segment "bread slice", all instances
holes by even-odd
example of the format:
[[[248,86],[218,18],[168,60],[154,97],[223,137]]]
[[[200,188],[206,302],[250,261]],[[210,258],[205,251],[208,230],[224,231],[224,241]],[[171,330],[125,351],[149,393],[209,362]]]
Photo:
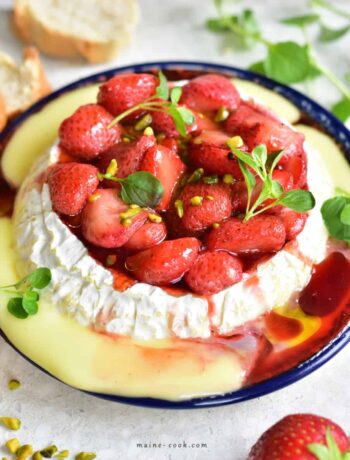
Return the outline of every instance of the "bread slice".
[[[14,0],[14,25],[20,36],[24,41],[34,44],[43,52],[54,57],[74,57],[81,56],[91,62],[97,63],[109,60],[116,56],[122,48],[128,45],[132,32],[136,25],[138,17],[138,7],[137,0]]]
[[[13,117],[27,108],[43,96],[49,93],[51,89],[49,84],[46,78],[45,73],[40,60],[38,51],[32,47],[26,47],[23,52],[23,63],[17,65],[7,54],[0,52],[0,88],[3,105],[2,110],[0,105],[0,117],[6,118]]]

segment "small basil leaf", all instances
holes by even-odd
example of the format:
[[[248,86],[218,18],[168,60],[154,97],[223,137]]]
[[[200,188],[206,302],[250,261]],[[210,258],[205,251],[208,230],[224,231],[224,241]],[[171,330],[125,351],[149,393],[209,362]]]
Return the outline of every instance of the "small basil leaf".
[[[332,113],[343,122],[346,122],[349,117],[350,119],[350,99],[344,97],[343,99],[342,99],[331,108]]]
[[[181,87],[175,86],[171,91],[170,96],[172,104],[177,105],[181,97],[182,93],[182,91]]]
[[[244,47],[249,48],[253,47],[256,42],[255,36],[257,39],[260,35],[260,31],[259,24],[257,20],[253,11],[249,9],[245,9],[238,17],[237,21],[239,26],[246,32],[246,36],[242,38]]]
[[[159,79],[159,84],[157,88],[156,89],[156,95],[160,98],[166,100],[170,99],[169,98],[169,89],[167,80],[165,76],[162,71],[159,71],[158,75]]]
[[[266,75],[264,64],[264,62],[263,61],[259,61],[249,66],[249,70],[253,72],[255,72],[262,75]]]
[[[278,198],[282,195],[284,191],[282,186],[279,182],[275,180],[271,180],[271,193],[274,198]]]
[[[22,305],[23,308],[28,315],[33,315],[37,314],[38,310],[38,303],[35,301],[28,299],[24,296],[23,298]]]
[[[179,113],[179,109],[173,106],[169,106],[171,107],[168,107],[167,111],[172,118],[176,127],[177,130],[182,137],[186,137],[187,134],[186,127],[185,123],[180,112]]]
[[[256,184],[256,180],[254,175],[250,171],[242,160],[238,160],[239,165],[245,180],[246,185],[248,193],[248,196],[250,196]]]
[[[23,299],[25,299],[29,301],[38,301],[40,296],[39,296],[38,292],[30,290],[27,290],[23,295]]]
[[[341,222],[345,225],[349,225],[350,227],[350,203],[345,205],[341,212],[340,217]]]
[[[350,25],[337,29],[332,29],[322,24],[319,36],[319,41],[322,42],[329,42],[334,41],[342,37],[347,34],[350,30]]]
[[[216,33],[220,33],[225,32],[229,30],[227,22],[221,18],[211,18],[206,21],[206,27],[211,31]]]
[[[324,202],[321,208],[321,211],[323,219],[328,231],[332,237],[338,240],[345,241],[350,241],[350,226],[343,223],[341,219],[341,215],[343,210],[346,206],[350,204],[350,199],[346,197],[342,196],[337,196]]]
[[[193,125],[195,118],[191,110],[188,109],[184,107],[177,107],[177,110],[180,114],[182,118],[186,125]]]
[[[267,150],[266,145],[262,144],[260,144],[254,148],[252,152],[252,156],[256,163],[263,167],[265,166],[267,159]]]
[[[309,71],[310,61],[309,53],[307,47],[308,46],[303,46],[291,41],[287,41],[269,45],[267,57],[264,62],[264,67],[266,74],[270,77],[287,84],[300,82],[306,79]]]
[[[26,319],[28,316],[28,314],[24,309],[22,305],[22,298],[13,298],[11,299],[10,299],[7,305],[7,308],[10,314],[14,316],[19,319]]]
[[[128,176],[120,182],[122,187],[121,193],[121,197],[126,204],[136,204],[143,207],[155,207],[160,201],[164,193],[163,187],[160,181],[150,173],[145,171],[138,171]]]
[[[232,141],[229,138],[226,143],[234,154],[239,159],[245,163],[249,166],[255,171],[258,171],[258,166],[252,156],[242,151],[241,151],[234,146]]]
[[[42,289],[49,285],[51,281],[51,272],[48,268],[43,267],[36,269],[36,270],[26,277],[27,282],[29,283],[31,287],[38,289]]]
[[[270,172],[272,173],[278,164],[282,157],[284,153],[284,150],[280,150],[280,151],[273,152],[268,155],[267,163],[267,167]]]
[[[304,15],[291,17],[280,20],[282,24],[301,27],[304,27],[313,23],[318,22],[318,21],[320,17],[318,14],[307,14],[309,15]]]
[[[300,212],[305,212],[311,210],[315,205],[315,199],[312,193],[308,191],[297,189],[288,191],[279,201],[279,203],[286,207],[294,210]]]
[[[271,179],[268,177],[267,177],[263,184],[262,190],[261,190],[260,194],[254,204],[254,209],[255,209],[259,206],[267,199],[271,197],[271,187],[272,187],[271,183]]]

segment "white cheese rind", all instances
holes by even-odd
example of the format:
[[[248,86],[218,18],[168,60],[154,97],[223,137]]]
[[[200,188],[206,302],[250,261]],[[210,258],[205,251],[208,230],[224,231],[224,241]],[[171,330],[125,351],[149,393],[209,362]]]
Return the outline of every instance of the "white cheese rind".
[[[302,289],[309,280],[313,263],[317,263],[325,257],[328,236],[319,210],[323,201],[333,194],[332,182],[317,153],[307,145],[308,159],[308,184],[316,199],[317,205],[311,212],[304,229],[297,238],[298,250],[292,245],[288,245],[269,260],[258,265],[256,272],[245,275],[242,281],[212,296],[212,315],[210,319],[207,299],[190,294],[174,297],[161,288],[139,283],[122,292],[113,290],[113,275],[89,256],[87,249],[60,219],[52,209],[48,184],[39,187],[35,179],[46,170],[49,165],[57,161],[57,148],[53,147],[49,154],[39,159],[28,176],[17,197],[14,218],[14,226],[20,267],[24,275],[38,266],[48,266],[52,272],[52,283],[43,295],[55,306],[81,323],[114,334],[127,335],[139,340],[161,339],[173,336],[184,338],[210,338],[212,328],[221,335],[228,335],[237,327],[278,306],[285,304],[295,292]]]

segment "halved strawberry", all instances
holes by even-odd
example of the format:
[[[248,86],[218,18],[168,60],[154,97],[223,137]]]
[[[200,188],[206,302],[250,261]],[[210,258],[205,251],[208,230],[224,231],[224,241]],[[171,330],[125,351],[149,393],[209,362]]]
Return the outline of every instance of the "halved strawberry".
[[[147,212],[142,210],[140,213],[131,218],[128,224],[119,216],[129,208],[119,197],[115,189],[98,189],[96,193],[97,199],[88,203],[83,211],[82,220],[82,233],[86,240],[97,246],[105,248],[116,248],[124,245],[135,232],[143,225],[147,218]]]
[[[58,212],[66,215],[73,216],[79,214],[85,205],[89,196],[95,192],[99,183],[97,176],[98,170],[93,166],[74,162],[69,163],[57,164],[50,167],[48,171],[48,182],[53,208]]]
[[[231,174],[236,178],[243,178],[242,174],[236,158],[233,158],[230,150],[226,143],[229,138],[228,135],[221,131],[214,131],[204,130],[197,136],[191,140],[188,147],[189,156],[190,160],[194,166],[203,168],[206,173],[227,174]]]
[[[241,136],[248,147],[250,151],[256,146],[260,144],[266,144],[269,153],[284,149],[284,154],[281,160],[281,164],[294,155],[301,155],[303,151],[304,136],[268,114],[266,111],[262,111],[255,105],[248,102],[242,102],[236,111],[229,116],[225,123],[225,128],[230,135],[237,135]]]
[[[173,192],[181,176],[185,172],[186,167],[179,156],[171,150],[161,145],[155,145],[147,150],[140,166],[139,170],[147,171],[154,175],[162,184],[164,191],[163,197],[155,209],[159,210],[165,210],[169,207]]]
[[[212,252],[206,251],[200,254],[190,269],[185,275],[185,280],[186,282],[193,292],[202,295],[212,295],[236,283],[242,279],[242,264],[239,258],[233,256],[223,251]]]
[[[302,188],[306,186],[307,180],[307,158],[304,149],[300,155],[296,155],[283,162],[283,170],[288,172],[293,175],[294,183],[294,188]]]
[[[162,133],[169,137],[178,138],[180,135],[171,116],[168,113],[155,111],[151,113],[152,117],[152,127],[156,133]],[[187,134],[188,134],[197,130],[199,121],[199,116],[193,112],[193,114],[195,117],[194,123],[191,125],[186,125],[186,130]],[[182,105],[179,106],[182,107]]]
[[[155,140],[154,136],[147,136],[143,135],[130,142],[121,142],[115,145],[102,155],[97,164],[100,172],[106,173],[105,172],[112,159],[116,160],[118,165],[117,176],[120,178],[124,178],[138,170],[139,170],[144,156],[147,150],[155,144]],[[109,181],[105,181],[109,187],[114,187],[119,188],[119,184]]]
[[[193,79],[183,87],[183,92],[180,102],[190,108],[201,112],[217,110],[222,107],[232,110],[236,109],[240,101],[240,97],[237,90],[229,79],[221,75],[213,74],[207,74]]]
[[[308,217],[308,213],[299,213],[291,209],[280,206],[269,209],[269,213],[272,213],[277,216],[281,219],[285,227],[286,233],[286,239],[289,240],[294,239],[302,231],[304,227]]]
[[[182,239],[164,241],[158,245],[129,257],[126,260],[126,268],[139,280],[149,284],[160,285],[168,285],[176,282],[181,279],[184,274],[190,269],[197,257],[200,246],[200,242],[195,238],[180,238]]]
[[[80,107],[69,117],[62,122],[59,129],[59,136],[60,144],[70,155],[79,159],[88,161],[94,159],[109,148],[114,144],[120,141],[121,135],[121,130],[119,125],[117,124],[110,128],[107,127],[112,122],[113,118],[103,107],[97,104],[88,104]]]
[[[150,74],[143,74],[127,73],[125,74],[117,75],[101,85],[98,95],[98,102],[106,108],[111,113],[116,116],[136,105],[155,94],[155,91],[158,84],[158,78]],[[137,111],[127,118],[130,120],[140,115],[143,112]]]
[[[286,238],[286,232],[282,220],[275,216],[263,214],[251,218],[248,222],[244,223],[238,218],[231,218],[224,222],[216,229],[211,230],[207,239],[207,248],[212,251],[217,250],[226,250],[231,253],[240,255],[249,254],[254,254],[275,252],[281,249],[285,242]]]
[[[145,222],[131,237],[123,247],[127,250],[133,252],[141,251],[152,247],[162,242],[165,238],[167,234],[167,230],[166,225],[162,222],[158,223],[150,222]]]
[[[171,150],[176,154],[178,154],[180,149],[179,141],[177,139],[170,137],[165,137],[165,138],[158,141],[158,144],[167,148]]]
[[[215,184],[211,185],[199,182],[186,185],[179,197],[183,207],[183,216],[181,220],[185,229],[192,231],[204,229],[211,225],[222,221],[230,216],[232,211],[231,194],[230,187],[224,184]]]

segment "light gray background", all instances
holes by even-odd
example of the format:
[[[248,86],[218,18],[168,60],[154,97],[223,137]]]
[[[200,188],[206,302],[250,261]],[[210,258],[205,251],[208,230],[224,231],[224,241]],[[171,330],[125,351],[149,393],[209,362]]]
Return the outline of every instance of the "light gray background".
[[[110,403],[87,396],[48,377],[28,363],[0,339],[0,415],[17,416],[23,420],[23,427],[18,435],[22,442],[30,442],[41,448],[52,442],[75,453],[80,450],[96,451],[99,460],[138,459],[197,459],[244,460],[250,447],[262,431],[287,413],[308,411],[332,417],[350,431],[350,424],[348,415],[350,402],[348,362],[350,358],[350,347],[342,351],[329,363],[309,377],[287,388],[265,397],[237,405],[213,409],[189,411],[150,410]],[[244,67],[263,55],[264,50],[258,46],[253,52],[223,51],[220,38],[203,29],[204,20],[214,12],[210,0],[141,0],[142,19],[130,48],[116,62],[97,66],[82,63],[43,59],[49,78],[54,88],[105,68],[150,60],[185,59],[205,60]],[[277,24],[278,18],[303,13],[307,1],[295,0],[255,1],[238,2],[237,9],[247,5],[254,7],[270,40],[302,39],[297,30]],[[318,50],[322,61],[330,66],[340,76],[350,69],[349,36],[328,46],[320,46]],[[12,2],[0,0],[0,48],[16,58],[20,56],[21,46],[8,28],[9,16],[7,10]],[[337,93],[321,78],[312,88],[311,95],[321,103],[328,104],[337,98]],[[139,451],[135,444],[142,442],[158,442],[166,445],[183,443],[207,443],[207,449],[164,448]],[[7,381],[14,376],[23,382],[23,387],[14,392],[7,391]],[[325,18],[328,24],[341,25],[340,19],[326,13]],[[8,432],[0,427],[0,445],[8,438]],[[350,1],[344,0],[339,5],[350,9]]]

